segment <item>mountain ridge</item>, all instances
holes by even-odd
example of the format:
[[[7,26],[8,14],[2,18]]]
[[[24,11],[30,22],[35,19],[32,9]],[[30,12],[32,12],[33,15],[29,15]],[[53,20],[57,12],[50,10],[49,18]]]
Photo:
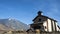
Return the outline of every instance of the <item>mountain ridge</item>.
[[[27,24],[25,24],[18,20],[15,19],[0,19],[0,24],[2,24],[2,26],[4,26],[4,29],[6,27],[6,29],[8,28],[8,29],[10,29],[10,30],[26,30],[29,29],[29,26]],[[3,27],[2,28],[3,28]]]

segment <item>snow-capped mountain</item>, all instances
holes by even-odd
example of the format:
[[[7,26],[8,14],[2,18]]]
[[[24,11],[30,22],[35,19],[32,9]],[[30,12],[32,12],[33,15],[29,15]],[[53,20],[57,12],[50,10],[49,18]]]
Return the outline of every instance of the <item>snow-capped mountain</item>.
[[[18,20],[14,19],[0,19],[0,31],[1,29],[4,30],[25,30],[29,29],[29,26],[23,23]]]

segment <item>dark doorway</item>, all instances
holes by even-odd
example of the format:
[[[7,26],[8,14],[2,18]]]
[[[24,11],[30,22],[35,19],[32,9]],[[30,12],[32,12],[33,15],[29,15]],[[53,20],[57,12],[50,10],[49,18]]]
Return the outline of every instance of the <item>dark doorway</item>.
[[[40,26],[35,26],[34,29],[40,29],[42,27]]]

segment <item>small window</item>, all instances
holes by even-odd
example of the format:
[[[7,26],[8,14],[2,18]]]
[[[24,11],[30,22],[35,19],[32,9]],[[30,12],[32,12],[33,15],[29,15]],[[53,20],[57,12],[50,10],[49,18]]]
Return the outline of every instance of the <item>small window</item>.
[[[39,22],[41,22],[41,19],[39,19]]]
[[[45,28],[46,29],[47,29],[46,25]]]

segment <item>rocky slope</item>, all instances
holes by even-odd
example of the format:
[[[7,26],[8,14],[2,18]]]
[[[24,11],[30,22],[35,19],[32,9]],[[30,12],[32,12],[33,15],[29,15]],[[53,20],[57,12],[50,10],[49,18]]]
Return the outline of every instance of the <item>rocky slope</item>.
[[[29,26],[15,19],[0,19],[0,30],[25,30],[29,29]]]

